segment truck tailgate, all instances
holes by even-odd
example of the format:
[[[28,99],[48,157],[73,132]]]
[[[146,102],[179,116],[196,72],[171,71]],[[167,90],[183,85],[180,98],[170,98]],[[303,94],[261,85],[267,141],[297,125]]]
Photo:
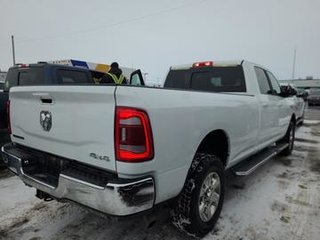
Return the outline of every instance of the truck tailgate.
[[[10,89],[10,113],[12,133],[11,138],[13,142],[29,147],[66,158],[75,160],[109,170],[116,171],[116,166],[114,152],[114,115],[115,109],[114,86],[46,86],[36,86],[31,87],[18,87]]]

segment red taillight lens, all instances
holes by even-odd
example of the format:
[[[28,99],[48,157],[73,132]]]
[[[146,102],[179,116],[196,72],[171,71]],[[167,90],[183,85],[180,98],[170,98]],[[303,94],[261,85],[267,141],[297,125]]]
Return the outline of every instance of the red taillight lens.
[[[11,127],[10,114],[10,99],[7,103],[7,122],[8,134],[11,135],[12,133]]]
[[[213,66],[213,61],[207,61],[205,62],[198,62],[193,64],[193,68],[200,67]]]
[[[139,109],[126,107],[116,107],[115,132],[115,144],[116,156],[117,160],[121,161],[134,162],[138,162],[145,161],[153,159],[154,155],[153,144],[153,140],[151,127],[148,115],[145,111]]]

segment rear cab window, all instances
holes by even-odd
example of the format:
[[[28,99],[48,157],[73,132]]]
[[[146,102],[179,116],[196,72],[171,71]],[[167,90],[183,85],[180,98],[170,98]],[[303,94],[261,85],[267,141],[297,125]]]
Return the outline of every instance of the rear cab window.
[[[79,84],[86,84],[90,83],[90,84],[94,83],[94,82],[91,76],[85,71],[74,70],[68,69],[57,69],[57,76],[58,84],[74,85]]]
[[[44,72],[42,67],[34,67],[30,68],[20,69],[18,75],[18,80],[17,85],[20,86],[28,86],[39,85],[43,85],[44,81]]]
[[[246,85],[242,66],[228,66],[226,67],[210,67],[194,68],[178,70],[171,70],[168,75],[164,87],[166,88],[185,89],[189,89],[201,91],[220,92],[246,92]]]
[[[90,72],[82,69],[63,67],[55,65],[46,64],[44,65],[31,65],[27,67],[13,67],[9,69],[5,82],[4,91],[9,91],[10,87],[19,86],[52,85],[59,84],[74,85],[93,84],[94,82]]]

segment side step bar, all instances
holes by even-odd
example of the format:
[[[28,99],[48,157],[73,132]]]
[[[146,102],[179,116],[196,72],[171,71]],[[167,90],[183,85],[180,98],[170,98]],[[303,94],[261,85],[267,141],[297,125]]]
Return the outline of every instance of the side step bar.
[[[246,176],[250,174],[256,170],[258,168],[263,165],[269,160],[273,157],[280,153],[283,150],[290,145],[287,143],[283,143],[273,147],[269,147],[254,155],[246,160],[243,161],[233,167],[232,166],[232,170],[236,176]]]

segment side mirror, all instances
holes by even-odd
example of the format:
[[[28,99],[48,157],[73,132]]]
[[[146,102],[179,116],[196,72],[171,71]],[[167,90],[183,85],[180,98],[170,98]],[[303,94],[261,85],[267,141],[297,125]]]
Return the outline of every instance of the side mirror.
[[[142,74],[140,69],[139,69],[135,71],[130,75],[130,85],[137,86],[145,86],[144,80],[143,79]]]
[[[291,95],[298,95],[298,93],[295,89],[291,88]]]
[[[288,85],[289,86],[283,86],[279,87],[281,88],[281,94],[279,94],[283,97],[288,97],[292,96],[297,95],[297,91]]]
[[[308,97],[308,93],[305,91],[298,93],[297,96],[298,97],[302,98],[306,101]]]

